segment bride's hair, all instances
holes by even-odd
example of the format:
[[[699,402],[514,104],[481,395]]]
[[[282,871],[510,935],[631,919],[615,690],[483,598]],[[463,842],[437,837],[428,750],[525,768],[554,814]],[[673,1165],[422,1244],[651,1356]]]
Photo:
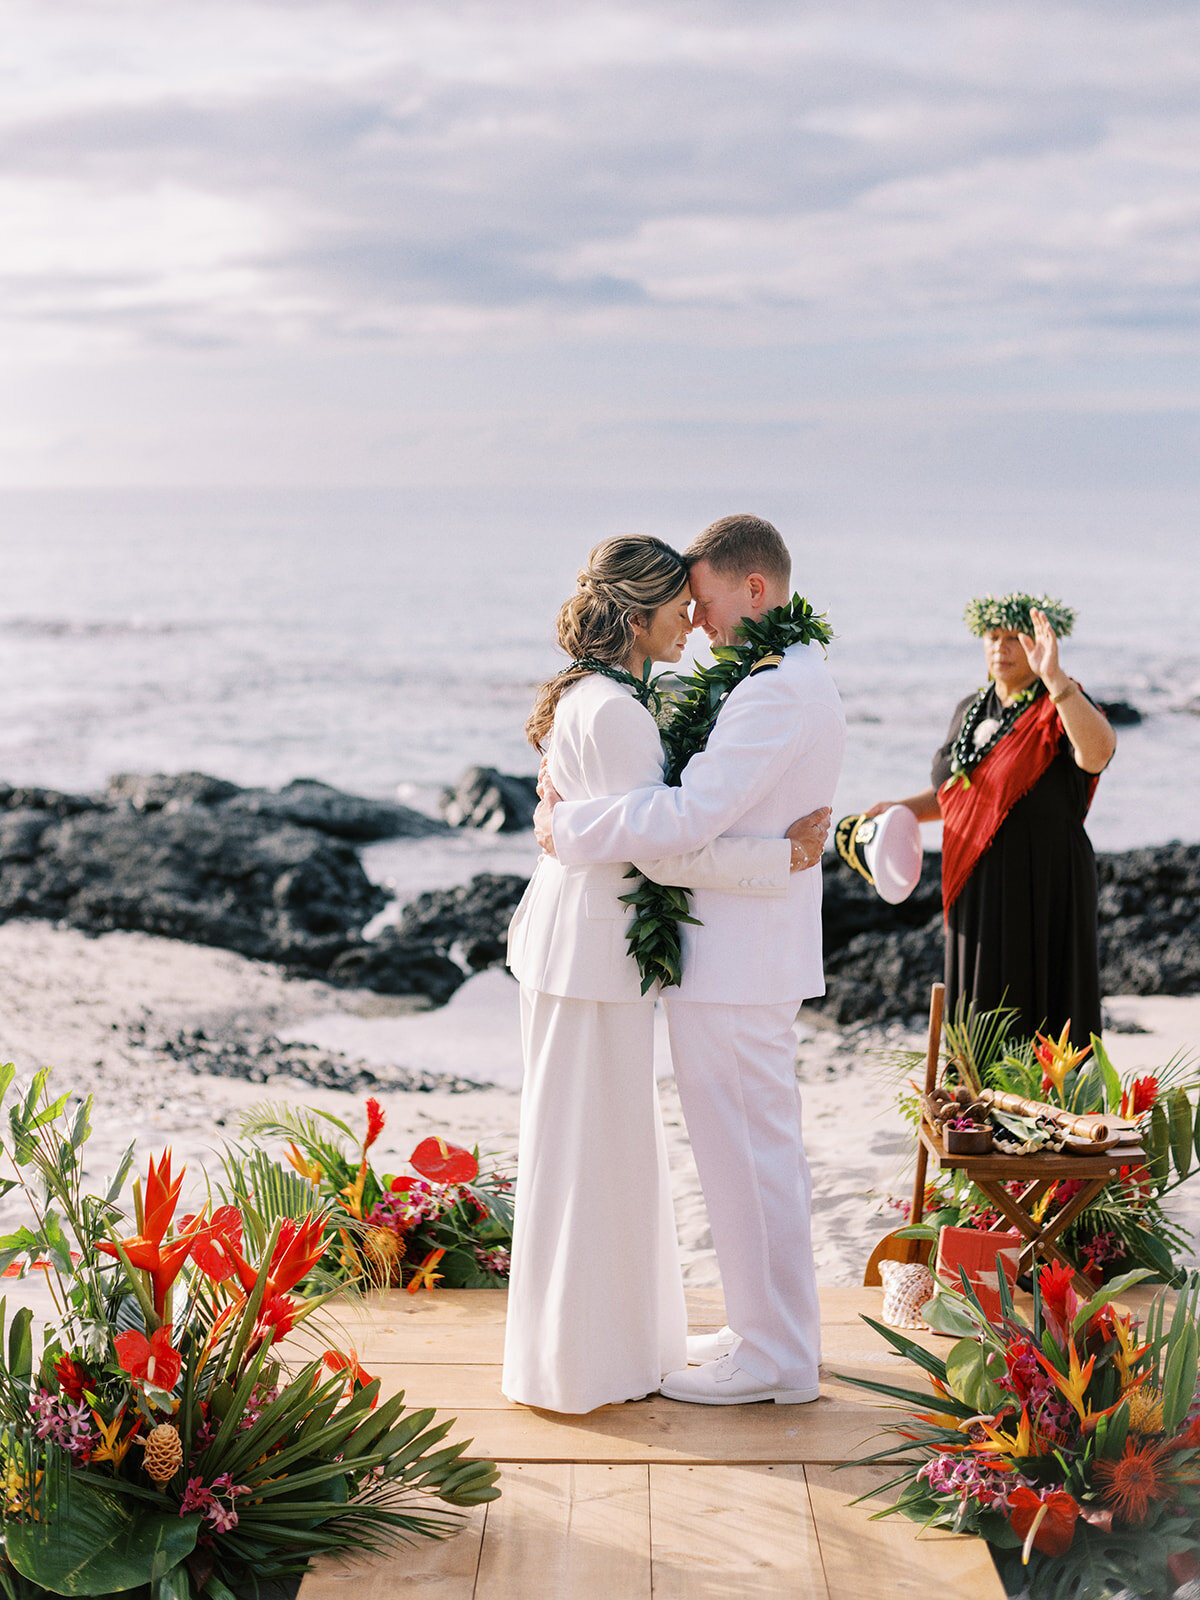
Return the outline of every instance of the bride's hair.
[[[578,571],[577,590],[561,607],[556,622],[558,644],[573,661],[591,659],[623,667],[635,642],[633,620],[648,623],[650,613],[678,596],[687,582],[687,564],[668,544],[652,536],[620,536],[603,541],[590,552],[587,565]],[[541,750],[551,729],[557,702],[569,686],[587,674],[587,668],[569,668],[540,686],[525,730],[533,747]]]

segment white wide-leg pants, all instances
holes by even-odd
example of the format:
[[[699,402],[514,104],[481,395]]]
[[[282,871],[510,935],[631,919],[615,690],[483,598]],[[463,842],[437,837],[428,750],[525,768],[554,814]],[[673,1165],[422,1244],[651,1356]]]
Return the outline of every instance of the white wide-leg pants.
[[[811,1175],[803,1150],[800,1096],[795,1074],[795,1003],[751,1007],[664,997],[677,1085],[707,1207],[725,1298],[728,1324],[741,1339],[734,1349],[736,1364],[762,1382],[790,1389],[816,1386],[820,1356],[820,1320],[811,1242]]]
[[[596,1002],[552,996],[522,986],[522,1032],[525,1067],[502,1390],[513,1401],[565,1413],[580,1413],[654,1392],[665,1374],[686,1365],[686,1315],[664,1136],[653,1068],[653,1004]]]

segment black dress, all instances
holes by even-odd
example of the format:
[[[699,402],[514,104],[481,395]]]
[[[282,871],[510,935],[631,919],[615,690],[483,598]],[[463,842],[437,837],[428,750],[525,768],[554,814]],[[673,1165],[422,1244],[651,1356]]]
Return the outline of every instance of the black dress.
[[[1071,1042],[1084,1047],[1101,1028],[1097,938],[1097,875],[1093,849],[1083,827],[1090,779],[1075,763],[1070,743],[1064,733],[1056,757],[1031,790],[1012,807],[950,909],[946,929],[945,975],[947,1012],[951,1017],[960,998],[982,1010],[1005,1004],[1020,1010],[1014,1029],[1027,1036],[1046,1029],[1056,1039],[1069,1019]],[[956,709],[946,742],[933,759],[932,780],[936,789],[950,776],[950,754],[964,715],[976,698],[971,694]],[[992,686],[985,715],[999,717],[1001,705]]]

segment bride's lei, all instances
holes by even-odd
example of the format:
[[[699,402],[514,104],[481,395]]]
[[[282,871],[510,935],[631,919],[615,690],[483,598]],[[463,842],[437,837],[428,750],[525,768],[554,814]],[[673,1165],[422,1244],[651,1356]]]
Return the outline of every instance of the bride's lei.
[[[714,648],[714,663],[683,679],[670,704],[669,717],[660,731],[665,752],[664,782],[677,787],[689,759],[704,748],[731,689],[757,670],[769,670],[780,665],[785,650],[792,644],[818,642],[824,649],[834,637],[825,614],[816,615],[807,601],[796,593],[790,602],[764,613],[759,619],[743,618],[738,630],[742,643]],[[689,889],[653,883],[631,866],[626,876],[641,879],[636,888],[619,898],[636,911],[628,935],[628,947],[641,973],[643,995],[657,980],[665,987],[678,986],[682,978],[680,923],[700,924],[689,912]]]

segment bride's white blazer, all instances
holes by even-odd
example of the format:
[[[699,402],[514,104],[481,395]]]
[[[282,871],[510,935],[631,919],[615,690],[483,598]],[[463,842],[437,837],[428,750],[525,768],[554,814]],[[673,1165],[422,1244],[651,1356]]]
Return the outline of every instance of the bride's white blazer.
[[[748,896],[754,903],[787,897],[791,847],[782,832],[799,812],[794,812],[768,837],[727,837],[710,840],[682,855],[636,850],[631,858],[594,865],[567,865],[543,854],[509,927],[508,964],[520,983],[544,993],[594,1001],[627,1002],[640,1000],[640,976],[625,939],[633,911],[618,898],[636,887],[625,875],[631,860],[643,874],[663,883]],[[663,754],[656,723],[628,688],[594,672],[571,686],[557,704],[548,760],[549,777],[564,800],[581,801],[618,796],[662,782]],[[655,997],[657,984],[645,998]]]
[[[838,693],[817,646],[791,645],[780,666],[746,677],[729,695],[704,750],[689,761],[680,787],[630,787],[617,799],[565,800],[553,809],[553,833],[557,857],[567,871],[599,862],[660,855],[738,836],[779,836],[792,820],[832,802],[844,750],[845,721]],[[703,927],[683,926],[683,984],[666,992],[681,999],[747,1005],[798,1002],[824,993],[821,941],[821,872],[812,870],[793,873],[782,897],[754,899],[746,886],[704,885],[694,896],[693,910]]]

